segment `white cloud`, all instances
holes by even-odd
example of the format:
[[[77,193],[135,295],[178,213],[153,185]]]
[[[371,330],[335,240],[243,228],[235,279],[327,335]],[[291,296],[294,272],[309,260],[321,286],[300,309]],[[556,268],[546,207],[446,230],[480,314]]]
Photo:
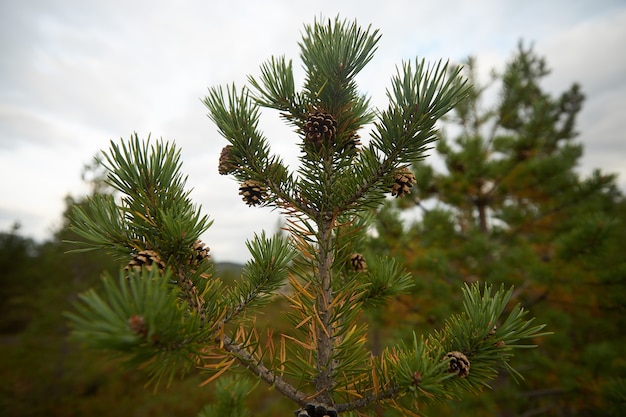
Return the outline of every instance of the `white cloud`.
[[[626,189],[626,167],[623,162],[626,155],[626,139],[624,121],[620,115],[626,106],[626,56],[621,51],[626,43],[626,8],[615,12],[599,14],[594,17],[565,28],[537,45],[538,52],[546,56],[553,71],[547,80],[547,88],[558,93],[567,88],[574,82],[579,82],[587,99],[580,114],[578,128],[580,135],[578,139],[585,145],[585,153],[581,170],[585,175],[598,168],[608,173],[620,173],[619,181],[622,189]]]

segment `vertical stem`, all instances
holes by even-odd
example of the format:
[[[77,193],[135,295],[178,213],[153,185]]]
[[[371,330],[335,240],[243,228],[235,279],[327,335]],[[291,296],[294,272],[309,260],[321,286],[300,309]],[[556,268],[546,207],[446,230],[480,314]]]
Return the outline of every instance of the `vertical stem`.
[[[487,234],[489,230],[488,217],[488,212],[490,200],[489,192],[484,190],[485,185],[485,181],[481,178],[477,180],[477,187],[478,191],[477,196],[475,199],[475,205],[477,209],[478,213],[479,221],[479,230],[483,233]]]
[[[487,209],[487,204],[482,201],[481,200],[477,206],[479,217],[479,230],[483,233],[487,233],[488,231]]]
[[[331,213],[324,213],[320,222],[319,237],[319,292],[317,298],[317,307],[319,318],[317,337],[317,364],[318,376],[316,382],[316,392],[320,393],[318,400],[330,407],[333,403],[332,397],[334,366],[332,358],[334,348],[332,314],[330,306],[333,300],[332,279],[333,249],[332,228],[334,219]]]
[[[322,200],[324,201],[318,223],[319,265],[318,263],[320,289],[317,296],[316,305],[319,318],[317,337],[317,366],[318,376],[316,382],[316,392],[320,393],[318,400],[328,406],[333,406],[333,397],[332,392],[334,384],[334,364],[332,359],[334,348],[334,331],[332,310],[330,306],[333,300],[332,277],[332,268],[334,260],[333,249],[334,244],[333,237],[333,230],[335,219],[334,210],[329,209],[333,201],[332,178],[334,173],[332,159],[332,147],[323,159],[324,169],[324,183]]]

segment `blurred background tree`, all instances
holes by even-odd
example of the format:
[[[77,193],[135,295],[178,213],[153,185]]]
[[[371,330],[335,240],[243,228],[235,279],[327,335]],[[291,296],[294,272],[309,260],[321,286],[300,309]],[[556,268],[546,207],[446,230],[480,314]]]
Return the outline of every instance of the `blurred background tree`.
[[[521,385],[511,384],[509,376],[500,376],[494,394],[454,404],[452,409],[437,409],[436,415],[484,415],[515,416],[624,415],[626,403],[624,346],[626,342],[626,260],[620,247],[625,238],[625,201],[617,188],[614,175],[596,171],[585,178],[575,170],[583,152],[582,144],[576,142],[575,122],[585,99],[577,83],[556,97],[542,89],[542,80],[550,73],[545,60],[521,43],[502,73],[493,72],[488,83],[480,85],[474,59],[468,59],[464,70],[473,83],[472,93],[447,119],[436,149],[441,165],[429,158],[414,166],[416,184],[409,198],[389,204],[378,214],[370,250],[400,257],[417,280],[413,295],[400,299],[388,308],[396,313],[380,315],[379,322],[387,328],[394,326],[400,335],[405,330],[437,324],[454,309],[457,303],[436,303],[443,296],[452,301],[458,297],[457,289],[460,282],[502,282],[516,287],[515,298],[555,332],[554,336],[537,342],[541,345],[518,365],[525,370],[526,380]],[[495,104],[486,107],[485,100],[497,89]]]

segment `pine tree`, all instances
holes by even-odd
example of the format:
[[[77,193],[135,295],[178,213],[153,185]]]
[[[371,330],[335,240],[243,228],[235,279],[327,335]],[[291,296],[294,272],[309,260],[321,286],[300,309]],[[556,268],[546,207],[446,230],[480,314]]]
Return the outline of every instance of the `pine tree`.
[[[494,73],[490,84],[478,84],[473,58],[468,60],[464,71],[472,82],[472,90],[465,100],[456,106],[448,120],[447,129],[458,133],[452,140],[442,134],[436,149],[446,169],[420,161],[414,166],[416,182],[409,197],[399,202],[400,209],[418,208],[420,215],[405,234],[399,210],[388,206],[377,217],[377,236],[371,243],[374,250],[400,256],[413,274],[419,277],[414,296],[407,301],[422,308],[415,321],[437,321],[454,310],[454,304],[445,310],[428,302],[430,293],[453,295],[460,282],[503,283],[516,286],[515,299],[543,320],[548,321],[556,336],[546,339],[536,353],[525,358],[525,367],[530,369],[525,393],[502,392],[499,405],[491,405],[498,414],[522,413],[532,416],[537,410],[557,416],[566,410],[577,413],[605,411],[619,402],[603,400],[604,392],[622,392],[626,368],[620,365],[619,349],[624,343],[623,329],[625,263],[619,249],[623,236],[623,198],[615,186],[615,176],[596,171],[584,179],[575,171],[584,150],[576,141],[575,121],[585,99],[577,83],[556,97],[542,90],[542,81],[549,72],[544,59],[521,44],[502,74]],[[492,87],[498,87],[497,103],[485,108],[485,94]],[[604,366],[610,363],[617,365],[609,369]]]
[[[88,206],[75,209],[73,229],[84,239],[81,250],[103,249],[126,263],[118,279],[104,277],[104,293],[86,292],[70,316],[74,336],[91,346],[126,352],[131,363],[140,366],[157,382],[196,367],[207,374],[207,383],[234,369],[248,371],[298,406],[297,416],[331,416],[362,409],[373,404],[386,404],[412,416],[423,403],[460,397],[464,392],[479,392],[496,376],[499,365],[516,374],[508,364],[515,350],[543,334],[520,306],[508,308],[513,289],[474,285],[464,287],[461,313],[451,316],[442,328],[426,337],[413,334],[407,341],[372,355],[363,313],[378,308],[410,287],[412,278],[395,260],[382,256],[364,257],[361,253],[372,210],[383,204],[387,196],[405,197],[414,185],[414,175],[407,169],[422,157],[436,135],[436,122],[471,91],[459,72],[441,61],[433,65],[420,60],[403,63],[391,80],[386,110],[371,109],[368,98],[357,91],[356,76],[373,57],[380,33],[338,18],[306,25],[300,46],[305,75],[303,89],[296,91],[291,60],[273,57],[261,65],[260,76],[249,78],[249,87],[212,87],[204,102],[214,123],[228,143],[220,156],[218,171],[236,178],[243,202],[250,206],[273,207],[285,214],[288,237],[260,235],[247,243],[251,255],[238,282],[227,287],[214,273],[206,245],[198,239],[212,224],[192,202],[181,171],[180,152],[172,142],[141,140],[137,136],[112,146],[102,161],[108,172],[108,182],[120,196],[95,196]],[[261,107],[278,110],[282,118],[293,127],[301,150],[298,167],[291,170],[273,150],[258,126]],[[278,335],[256,326],[254,313],[279,300],[280,289],[288,306],[285,315],[291,324],[290,332]],[[370,123],[373,127],[367,144],[361,144],[360,130]]]

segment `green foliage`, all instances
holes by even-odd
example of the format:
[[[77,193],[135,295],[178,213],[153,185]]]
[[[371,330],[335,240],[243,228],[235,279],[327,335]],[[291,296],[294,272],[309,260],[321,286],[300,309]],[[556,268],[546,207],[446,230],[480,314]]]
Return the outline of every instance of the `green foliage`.
[[[202,216],[197,208],[193,205],[185,188],[186,179],[181,174],[180,151],[170,144],[159,141],[154,146],[150,146],[150,139],[142,143],[135,133],[128,143],[111,144],[111,152],[104,155],[103,167],[107,170],[106,184],[122,194],[121,201],[117,202],[113,194],[96,194],[87,203],[87,207],[77,206],[73,214],[72,228],[75,233],[90,243],[87,245],[80,241],[71,242],[82,246],[87,250],[102,249],[123,259],[131,252],[146,249],[158,249],[162,258],[192,256],[190,249],[199,236],[209,228],[211,223],[206,216]]]
[[[515,285],[510,297],[555,331],[547,340],[536,340],[538,352],[528,354],[523,363],[511,357],[494,367],[483,367],[497,351],[458,343],[461,338],[447,339],[445,350],[471,351],[477,349],[488,356],[472,362],[472,370],[486,378],[500,368],[519,381],[519,374],[510,368],[514,363],[527,370],[518,385],[510,385],[508,376],[502,376],[496,381],[502,388],[494,397],[444,407],[432,406],[432,412],[442,415],[458,413],[456,406],[468,415],[483,415],[486,408],[494,414],[532,414],[542,409],[549,415],[558,415],[563,409],[574,413],[595,413],[609,406],[604,391],[625,374],[614,351],[625,342],[621,331],[623,311],[624,262],[618,248],[623,231],[623,197],[616,188],[615,176],[596,171],[585,179],[575,171],[583,150],[581,145],[574,142],[576,117],[581,109],[584,96],[576,84],[555,98],[541,89],[541,80],[549,73],[544,59],[521,45],[500,75],[495,73],[488,86],[476,83],[475,61],[469,58],[464,73],[473,81],[470,93],[455,109],[447,120],[459,133],[450,139],[443,130],[436,148],[446,168],[438,169],[424,161],[414,164],[416,184],[410,197],[397,204],[385,207],[376,218],[377,237],[370,239],[370,245],[401,257],[416,278],[413,296],[405,299],[408,304],[418,306],[419,311],[399,334],[411,335],[415,327],[424,328],[426,322],[444,322],[444,329],[453,326],[447,333],[472,334],[461,317],[468,315],[468,309],[451,321],[443,317],[458,310],[458,299],[468,296],[455,291],[460,282]],[[503,327],[518,322],[522,311],[507,306],[501,321],[475,314],[470,321],[497,324],[496,333],[527,334],[528,329],[514,326],[509,330]],[[418,220],[408,225],[402,221],[401,209],[419,210]],[[498,87],[496,103],[486,107],[482,101],[486,91]],[[443,308],[432,301],[445,293],[450,305]],[[474,391],[470,377],[454,382]],[[504,346],[518,345],[514,340],[503,340]],[[608,363],[615,365],[610,369],[601,366]]]
[[[252,388],[252,384],[245,380],[241,379],[235,379],[226,377],[219,380],[216,385],[216,396],[217,400],[215,404],[208,405],[204,407],[197,417],[212,417],[216,416],[225,417],[248,417],[252,415],[249,410],[245,405],[245,400]]]
[[[28,312],[30,306],[28,290],[19,284],[24,280],[37,281],[28,265],[38,258],[35,242],[18,235],[19,225],[15,224],[9,232],[0,232],[0,295],[3,301],[0,305],[0,313],[3,318],[0,328],[0,333],[9,332],[21,328],[30,318]]]
[[[162,276],[157,269],[151,271],[130,272],[126,277],[122,273],[117,283],[106,275],[103,280],[103,296],[92,290],[79,295],[81,303],[75,305],[77,313],[66,313],[73,326],[73,337],[92,348],[114,351],[130,352],[129,364],[133,366],[142,366],[157,384],[164,377],[169,383],[179,370],[188,372],[193,363],[194,355],[197,349],[194,345],[203,334],[198,316],[187,314],[177,303],[178,293],[167,286],[172,277],[167,273]]]
[[[236,306],[227,316],[227,321],[246,309],[258,308],[272,301],[273,296],[285,283],[287,276],[287,266],[293,259],[295,255],[287,240],[278,236],[268,237],[263,233],[251,242],[247,242],[247,246],[253,259],[246,263],[241,274],[242,279],[233,286],[229,295],[231,305]]]
[[[384,257],[377,257],[368,267],[367,273],[359,277],[359,280],[362,284],[364,292],[362,296],[364,302],[363,307],[368,308],[379,307],[387,303],[400,294],[406,293],[413,284],[411,275],[405,271],[404,267],[392,258]]]
[[[433,66],[420,59],[402,65],[391,81],[388,107],[381,111],[371,108],[367,97],[359,93],[355,77],[373,57],[379,37],[379,32],[337,19],[306,26],[300,48],[306,77],[301,91],[295,88],[291,61],[273,57],[261,66],[261,77],[248,77],[251,88],[211,87],[204,102],[216,127],[228,143],[220,157],[220,172],[232,175],[240,184],[240,194],[246,204],[274,207],[286,215],[288,238],[258,235],[247,245],[252,258],[243,268],[240,281],[226,286],[214,272],[207,250],[198,237],[212,224],[191,201],[182,172],[179,150],[172,143],[140,141],[135,134],[129,142],[113,143],[103,158],[108,183],[116,195],[93,197],[73,212],[72,230],[82,238],[81,249],[104,249],[128,263],[117,281],[105,277],[102,291],[84,292],[70,317],[75,338],[90,346],[119,351],[146,370],[153,381],[171,380],[177,370],[188,371],[192,365],[207,378],[202,385],[209,384],[231,369],[247,370],[300,408],[299,415],[325,409],[329,414],[354,412],[375,404],[388,404],[406,413],[432,397],[441,400],[480,390],[496,375],[496,363],[508,370],[513,349],[527,346],[524,341],[543,336],[518,306],[502,319],[511,291],[474,287],[465,289],[465,312],[449,319],[443,329],[426,338],[413,336],[413,345],[388,348],[376,356],[370,349],[364,310],[380,314],[384,306],[409,290],[413,280],[400,263],[386,257],[362,255],[372,210],[381,206],[389,193],[401,198],[413,184],[413,174],[406,169],[421,160],[436,136],[436,122],[473,91],[458,69],[439,62]],[[295,126],[301,149],[298,167],[287,167],[258,128],[261,107],[279,110],[286,121]],[[237,405],[249,389],[221,384],[218,402],[200,414],[246,415],[246,411]],[[275,335],[276,322],[262,330],[257,324],[261,307],[282,301],[292,327]],[[361,128],[373,124],[368,145],[358,141]],[[501,320],[502,329],[493,333],[494,324]]]
[[[451,398],[460,399],[465,392],[478,393],[489,387],[488,383],[498,375],[497,367],[501,366],[521,378],[520,374],[511,367],[509,363],[514,353],[514,349],[536,347],[528,344],[517,344],[521,340],[527,340],[545,335],[540,332],[544,325],[531,326],[532,320],[521,320],[526,313],[519,305],[509,312],[506,318],[502,318],[513,291],[500,289],[494,293],[491,287],[473,285],[464,287],[463,294],[464,312],[450,317],[446,322],[442,330],[434,332],[427,340],[418,342],[415,335],[412,349],[400,357],[398,364],[399,385],[405,387],[424,400],[435,399],[440,401]],[[445,353],[454,351],[463,352],[470,361],[471,366],[468,377],[460,378],[448,372],[447,362],[444,358]],[[421,382],[416,381],[416,371],[419,375]],[[496,325],[501,319],[503,324]]]

